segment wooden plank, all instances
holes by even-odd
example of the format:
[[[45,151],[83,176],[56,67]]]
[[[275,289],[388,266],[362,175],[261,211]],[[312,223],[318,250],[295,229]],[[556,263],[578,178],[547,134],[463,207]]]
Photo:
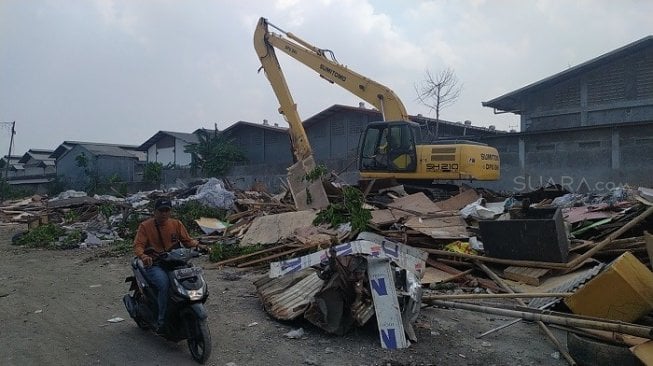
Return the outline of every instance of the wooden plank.
[[[469,270],[465,271],[461,271],[457,269],[435,260],[427,258],[426,263],[428,265],[453,275],[455,275],[455,278],[464,277],[467,279],[475,279],[482,287],[490,289],[499,292],[505,291],[492,281],[484,278],[479,278],[467,273],[472,272]]]
[[[549,274],[552,271],[549,269],[537,268],[525,267],[511,266],[504,269],[503,276],[505,278],[516,281],[525,283],[534,286],[539,286],[545,276]]]
[[[465,221],[458,215],[455,216],[432,218],[427,219],[418,217],[412,217],[406,221],[405,225],[410,228],[436,239],[466,239],[470,236],[467,230]]]
[[[372,216],[371,223],[377,225],[386,225],[391,224],[397,222],[410,214],[406,213],[402,213],[401,211],[396,210],[384,209],[379,210],[372,210],[371,212]]]
[[[427,285],[433,283],[437,283],[448,282],[449,278],[455,276],[441,270],[431,267],[425,267],[424,275],[421,280],[421,285]]]
[[[391,205],[387,205],[392,209],[404,210],[408,212],[416,212],[422,214],[427,214],[442,211],[440,207],[432,201],[423,193],[419,192],[414,194],[398,198],[393,201]],[[401,212],[396,214],[401,216]]]
[[[465,206],[478,200],[479,196],[474,189],[468,189],[459,194],[448,199],[443,201],[438,201],[437,204],[442,210],[453,210],[457,211],[465,207]]]
[[[259,244],[273,244],[284,238],[289,238],[294,235],[295,229],[312,226],[312,223],[317,213],[311,209],[304,211],[291,212],[257,217],[252,223],[239,244],[241,247]]]

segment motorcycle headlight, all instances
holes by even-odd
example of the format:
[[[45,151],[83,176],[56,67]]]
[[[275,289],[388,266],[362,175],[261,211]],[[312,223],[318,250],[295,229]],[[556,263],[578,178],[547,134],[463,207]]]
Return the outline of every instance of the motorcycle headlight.
[[[201,288],[197,290],[187,290],[188,296],[189,297],[191,301],[199,300],[203,297],[204,293],[204,288]]]
[[[204,296],[204,293],[206,286],[202,286],[200,289],[194,290],[189,290],[183,287],[183,286],[180,282],[175,279],[174,281],[177,292],[183,296],[188,298],[192,301],[199,300]]]

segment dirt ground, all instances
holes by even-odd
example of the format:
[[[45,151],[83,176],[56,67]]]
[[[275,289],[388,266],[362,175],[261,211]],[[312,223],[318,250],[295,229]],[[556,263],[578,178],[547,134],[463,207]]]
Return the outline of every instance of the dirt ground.
[[[10,245],[10,237],[17,228],[4,226],[0,230],[0,365],[194,365],[185,343],[171,343],[149,332],[140,330],[129,317],[121,301],[128,287],[123,281],[130,273],[128,265],[130,256],[114,258],[98,257],[98,249],[56,251],[20,248]],[[257,297],[252,282],[265,272],[243,271],[227,269],[205,271],[211,294],[207,303],[213,350],[209,365],[513,365],[566,365],[564,360],[535,324],[523,322],[480,339],[474,336],[512,319],[461,310],[426,308],[421,311],[416,327],[418,342],[407,349],[396,351],[382,350],[374,325],[359,329],[343,337],[331,336],[304,321],[278,322],[265,313]],[[302,327],[306,334],[300,339],[287,339],[283,334]],[[122,322],[112,323],[107,321],[116,317],[124,318]],[[561,341],[565,343],[565,335],[553,330]],[[196,263],[202,265],[207,259],[202,257]]]

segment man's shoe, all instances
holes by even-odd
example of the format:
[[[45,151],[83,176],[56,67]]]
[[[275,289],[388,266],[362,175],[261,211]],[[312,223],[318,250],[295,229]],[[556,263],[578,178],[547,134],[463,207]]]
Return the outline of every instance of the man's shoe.
[[[154,330],[157,335],[161,335],[165,334],[165,326],[163,325],[159,325],[155,327]]]

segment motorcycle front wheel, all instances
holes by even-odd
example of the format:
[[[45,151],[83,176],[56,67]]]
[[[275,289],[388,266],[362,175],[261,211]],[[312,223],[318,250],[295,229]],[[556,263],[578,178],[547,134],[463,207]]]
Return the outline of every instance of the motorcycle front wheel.
[[[189,350],[194,360],[201,364],[204,364],[211,354],[211,337],[207,321],[206,319],[200,319],[193,315],[187,318],[187,322],[189,338],[187,340]]]

